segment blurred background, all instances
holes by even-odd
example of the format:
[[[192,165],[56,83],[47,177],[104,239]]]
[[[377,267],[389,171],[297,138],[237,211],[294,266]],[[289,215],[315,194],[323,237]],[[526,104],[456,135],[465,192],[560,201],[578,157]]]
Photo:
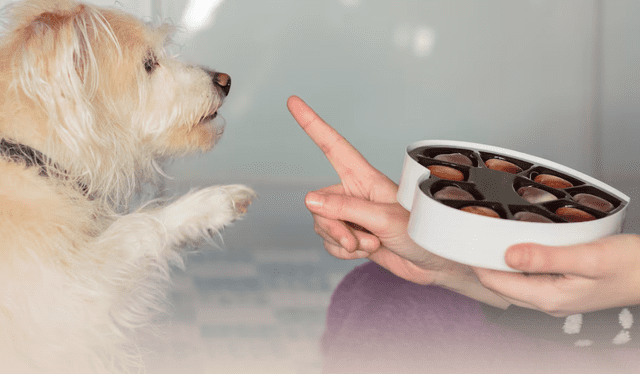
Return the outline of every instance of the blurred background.
[[[329,163],[289,115],[285,102],[290,95],[299,95],[354,145],[376,167],[398,183],[406,146],[411,142],[428,139],[462,140],[501,146],[556,161],[607,182],[633,198],[625,231],[638,232],[639,221],[633,200],[640,198],[637,187],[640,176],[640,154],[636,143],[640,137],[640,2],[633,0],[558,0],[395,1],[365,0],[128,0],[91,2],[121,8],[148,20],[164,20],[182,27],[171,48],[182,59],[230,74],[233,82],[228,99],[220,112],[227,120],[226,133],[213,153],[172,162],[167,168],[167,188],[174,193],[218,183],[247,183],[261,195],[245,220],[225,231],[222,249],[201,248],[200,252],[188,257],[186,271],[177,270],[172,295],[172,314],[165,320],[166,343],[150,339],[149,363],[159,372],[222,373],[242,372],[319,373],[322,361],[319,343],[331,294],[342,277],[359,262],[338,261],[327,254],[312,229],[312,219],[302,204],[305,192],[339,182]]]

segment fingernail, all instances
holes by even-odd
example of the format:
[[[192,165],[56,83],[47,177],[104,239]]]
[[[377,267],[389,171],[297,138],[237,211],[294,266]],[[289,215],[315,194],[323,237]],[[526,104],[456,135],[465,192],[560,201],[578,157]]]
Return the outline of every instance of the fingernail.
[[[306,195],[305,204],[309,207],[322,207],[323,203],[321,196],[317,193],[310,193]]]
[[[346,238],[342,238],[340,241],[341,246],[346,249],[349,244],[349,240],[345,237]]]
[[[506,254],[506,261],[509,266],[513,267],[518,268],[528,263],[529,259],[529,251],[524,248],[520,247],[516,247],[508,250]]]

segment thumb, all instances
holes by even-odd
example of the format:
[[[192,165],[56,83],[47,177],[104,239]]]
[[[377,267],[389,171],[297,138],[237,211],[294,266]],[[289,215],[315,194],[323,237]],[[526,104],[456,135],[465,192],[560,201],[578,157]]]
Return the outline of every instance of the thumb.
[[[402,220],[395,219],[398,214],[396,204],[384,203],[378,203],[351,196],[340,194],[329,194],[317,192],[309,192],[305,199],[305,204],[311,212],[329,219],[340,220],[350,222],[367,230],[376,236],[387,236],[398,228],[402,229]]]
[[[607,258],[605,249],[601,246],[599,242],[587,243],[570,246],[560,246],[556,247],[530,243],[518,244],[507,249],[505,256],[505,262],[511,267],[515,269],[530,273],[546,273],[569,274],[590,277],[597,277],[602,275],[601,272],[605,269],[609,268],[611,260]]]
[[[510,247],[505,255],[505,260],[508,265],[518,270],[534,273],[548,273],[571,274],[594,278],[600,277],[608,273],[616,272],[640,261],[640,239],[639,235],[621,234],[602,238],[592,242],[566,246],[559,246],[555,247],[529,243],[520,244]]]

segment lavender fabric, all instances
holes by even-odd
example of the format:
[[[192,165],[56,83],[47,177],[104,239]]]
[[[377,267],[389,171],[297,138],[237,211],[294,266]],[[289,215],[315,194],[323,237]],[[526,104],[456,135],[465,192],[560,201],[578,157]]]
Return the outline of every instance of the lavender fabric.
[[[366,263],[356,268],[344,278],[333,294],[327,317],[327,325],[322,344],[324,356],[324,373],[492,373],[625,373],[640,372],[640,349],[628,346],[606,349],[570,346],[521,332],[490,321],[480,302],[438,287],[417,285],[399,278],[374,263]]]

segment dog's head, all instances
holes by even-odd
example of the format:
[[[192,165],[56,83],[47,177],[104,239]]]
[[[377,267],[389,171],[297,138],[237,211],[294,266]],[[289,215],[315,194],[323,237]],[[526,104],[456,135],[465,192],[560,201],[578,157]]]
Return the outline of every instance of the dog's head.
[[[0,135],[34,147],[62,166],[71,175],[83,175],[83,182],[98,193],[115,187],[106,184],[126,185],[157,158],[207,150],[214,146],[222,133],[223,123],[216,115],[229,91],[231,81],[228,75],[179,62],[167,55],[164,48],[174,28],[167,25],[152,27],[123,12],[104,9],[67,0],[28,0],[8,7],[8,23],[0,47]]]

